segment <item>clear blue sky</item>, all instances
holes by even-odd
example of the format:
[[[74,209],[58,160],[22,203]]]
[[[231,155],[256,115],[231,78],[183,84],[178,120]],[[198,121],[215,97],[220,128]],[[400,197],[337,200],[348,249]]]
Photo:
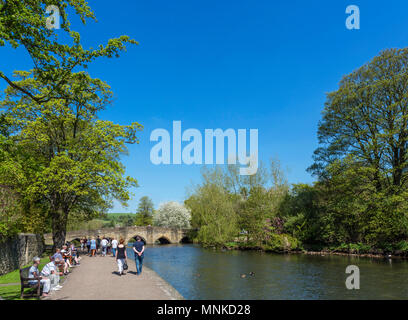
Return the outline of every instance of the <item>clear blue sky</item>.
[[[119,2],[99,0],[90,3],[98,19],[97,23],[90,21],[84,27],[74,18],[73,28],[81,33],[85,46],[94,46],[116,36],[127,34],[140,42],[140,46],[131,46],[121,58],[99,61],[88,68],[91,75],[107,81],[115,92],[115,104],[101,116],[124,125],[136,120],[146,127],[140,135],[141,144],[130,146],[128,156],[123,158],[128,174],[138,178],[140,187],[133,190],[135,195],[128,208],[114,207],[112,212],[135,212],[139,198],[146,195],[152,198],[156,206],[163,201],[185,199],[186,189],[192,182],[200,182],[200,166],[174,165],[157,166],[150,163],[150,150],[154,143],[149,141],[150,132],[157,128],[167,128],[170,132],[173,120],[181,120],[183,129],[196,128],[202,132],[206,129],[254,128],[259,130],[259,158],[264,161],[277,156],[289,170],[287,177],[291,183],[312,182],[313,178],[305,170],[312,162],[312,155],[317,145],[316,130],[325,99],[325,93],[336,89],[341,77],[367,62],[385,48],[406,46],[408,38],[408,5],[407,1],[352,0],[275,1],[267,0],[197,0],[157,1],[123,0]],[[2,48],[0,52],[1,69],[10,72],[14,69],[30,69],[30,61],[22,51]],[[361,29],[350,31],[345,28],[346,7],[352,4],[359,5],[361,12]]]

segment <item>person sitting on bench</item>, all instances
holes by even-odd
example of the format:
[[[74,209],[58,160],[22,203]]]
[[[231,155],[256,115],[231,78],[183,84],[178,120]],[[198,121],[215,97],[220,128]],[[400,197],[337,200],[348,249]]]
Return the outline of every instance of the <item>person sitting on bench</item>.
[[[68,265],[68,267],[72,267],[71,261],[72,257],[70,250],[69,250],[67,245],[63,245],[61,252],[62,255],[64,260]]]
[[[65,262],[61,253],[61,251],[60,249],[56,249],[56,253],[50,258],[53,259],[55,261],[57,261],[57,258],[60,262],[60,264],[63,263],[64,265],[64,275],[68,274],[68,267],[69,267],[68,263]]]
[[[75,246],[72,242],[69,247],[69,251],[71,255],[73,260],[74,260],[75,265],[80,265],[79,260],[80,260],[79,256],[78,251],[75,247]]]
[[[51,285],[50,290],[54,290],[56,291],[61,289],[63,287],[59,285],[60,278],[59,273],[57,269],[56,263],[58,264],[60,260],[56,258],[55,262],[52,260],[44,266],[41,272],[41,275],[50,279],[50,283]]]
[[[28,278],[34,280],[29,280],[29,284],[32,285],[36,285],[38,282],[38,278],[40,279],[40,283],[43,287],[43,292],[42,296],[44,297],[48,296],[48,294],[50,290],[50,279],[43,277],[40,276],[40,273],[38,269],[38,265],[40,264],[40,258],[38,257],[34,257],[33,260],[33,265],[30,267],[29,271]]]

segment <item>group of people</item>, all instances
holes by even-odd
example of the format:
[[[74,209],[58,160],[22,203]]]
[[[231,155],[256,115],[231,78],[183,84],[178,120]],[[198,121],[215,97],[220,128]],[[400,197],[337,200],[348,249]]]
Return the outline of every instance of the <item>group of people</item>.
[[[50,258],[50,262],[45,265],[40,272],[38,268],[40,264],[40,258],[36,256],[33,260],[33,264],[30,268],[28,278],[34,280],[29,280],[29,284],[36,285],[40,279],[40,284],[43,288],[42,292],[42,296],[47,297],[52,290],[56,291],[61,289],[60,280],[60,276],[69,274],[69,269],[73,266],[80,266],[80,257],[79,252],[73,243],[66,243],[61,249],[57,248],[55,253]],[[115,239],[103,237],[99,237],[89,239],[85,238],[81,239],[81,252],[87,251],[90,257],[94,257],[100,249],[102,257],[112,253],[112,256],[115,257],[118,267],[118,272],[120,276],[125,275],[125,271],[128,269],[127,264],[127,255],[125,242],[122,238],[118,241]],[[142,274],[142,269],[145,249],[145,245],[140,236],[137,236],[132,248],[136,266],[137,275]]]
[[[118,272],[120,276],[126,274],[125,272],[127,269],[127,255],[125,241],[121,238],[119,241],[114,238],[107,237],[103,236],[101,239],[98,235],[95,239],[95,237],[87,238],[85,237],[80,240],[81,245],[81,249],[83,252],[87,252],[90,257],[95,257],[99,252],[102,257],[112,254],[112,255],[116,259],[118,267]],[[142,271],[142,267],[143,263],[145,246],[140,236],[137,236],[132,249],[134,253],[137,275],[140,275]]]
[[[142,237],[137,236],[132,248],[134,255],[135,262],[136,266],[137,275],[140,275],[142,271],[143,260],[144,258],[145,245],[141,238]],[[127,257],[126,246],[124,243],[124,239],[120,239],[117,248],[115,256],[117,262],[119,275],[121,276],[127,274],[124,272],[127,268]]]
[[[60,276],[66,275],[70,272],[69,269],[73,266],[80,266],[80,259],[79,254],[73,243],[66,243],[61,249],[57,248],[55,253],[50,257],[50,261],[44,266],[40,272],[38,268],[41,260],[38,256],[33,258],[33,264],[29,270],[28,278],[34,280],[29,280],[29,284],[36,285],[40,279],[40,284],[43,288],[42,292],[42,296],[45,297],[49,295],[50,291],[57,291],[61,289],[60,280]]]
[[[112,256],[115,256],[117,245],[118,247],[118,242],[116,239],[103,236],[102,239],[98,236],[97,237],[87,238],[85,237],[80,240],[81,245],[81,249],[83,252],[86,251],[90,257],[95,257],[100,251],[101,256],[105,256],[112,253]]]

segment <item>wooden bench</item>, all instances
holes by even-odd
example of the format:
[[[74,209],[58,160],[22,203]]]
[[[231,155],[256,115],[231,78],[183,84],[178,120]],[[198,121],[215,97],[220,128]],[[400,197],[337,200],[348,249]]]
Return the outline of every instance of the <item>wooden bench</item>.
[[[27,268],[20,269],[21,292],[20,297],[24,299],[24,289],[26,288],[30,288],[36,290],[34,293],[36,292],[36,294],[39,298],[41,295],[41,285],[40,278],[28,278],[29,274],[29,271],[30,267],[25,267]],[[35,280],[38,281],[34,284],[29,283],[29,279],[31,281]]]

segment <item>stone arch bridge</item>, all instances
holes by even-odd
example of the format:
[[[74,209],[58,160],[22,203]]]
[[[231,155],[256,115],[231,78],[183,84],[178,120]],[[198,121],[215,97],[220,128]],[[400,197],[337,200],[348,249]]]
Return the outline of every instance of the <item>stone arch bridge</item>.
[[[70,231],[66,233],[66,241],[78,240],[84,237],[90,238],[99,236],[102,238],[103,236],[118,239],[123,238],[127,244],[129,242],[136,236],[140,236],[146,244],[153,244],[157,243],[166,244],[189,242],[187,235],[188,229],[184,229],[150,226],[145,227],[135,226],[130,227],[108,228],[93,230],[88,230]],[[52,233],[44,234],[45,244],[53,244],[52,237]]]

